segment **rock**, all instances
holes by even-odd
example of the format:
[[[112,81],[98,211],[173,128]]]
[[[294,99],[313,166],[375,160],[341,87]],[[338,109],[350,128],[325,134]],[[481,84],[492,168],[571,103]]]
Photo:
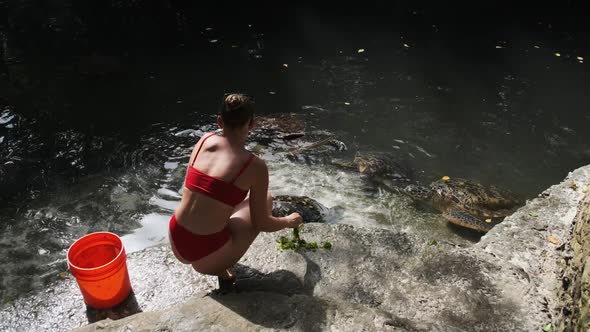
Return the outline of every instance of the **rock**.
[[[213,291],[216,286],[215,278],[198,274],[175,259],[168,246],[158,246],[128,255],[128,264],[134,293],[142,312],[115,321],[107,320],[85,326],[87,320],[81,295],[72,277],[50,285],[51,291],[20,298],[0,310],[0,330],[68,330],[79,327],[76,331],[95,331],[99,325],[106,331],[122,331],[131,326],[134,331],[158,330],[187,331],[203,330],[260,331],[278,330],[293,331],[322,330],[355,331],[538,331],[548,324],[556,325],[563,303],[555,291],[563,286],[559,263],[563,258],[564,247],[547,241],[549,234],[567,241],[577,215],[579,203],[584,197],[582,190],[573,190],[567,186],[574,180],[582,189],[590,184],[590,165],[572,172],[566,181],[550,188],[548,197],[536,198],[489,232],[475,245],[464,248],[390,229],[360,228],[342,224],[307,224],[300,235],[307,241],[330,241],[333,249],[277,251],[275,240],[290,230],[273,233],[262,233],[236,267],[236,293],[220,294]]]
[[[324,219],[328,212],[328,208],[312,198],[305,196],[300,196],[280,195],[273,198],[273,206],[272,213],[274,216],[281,217],[286,216],[292,213],[297,212],[301,215],[304,223],[317,222],[324,222]]]
[[[561,275],[561,284],[558,290],[558,297],[560,300],[557,306],[557,322],[558,330],[590,331],[590,258],[590,215],[590,195],[586,194],[585,198],[579,205],[571,240],[564,248],[563,257],[561,261],[560,268],[564,271]],[[590,187],[586,187],[586,192],[590,191]],[[574,190],[570,184],[570,189]]]

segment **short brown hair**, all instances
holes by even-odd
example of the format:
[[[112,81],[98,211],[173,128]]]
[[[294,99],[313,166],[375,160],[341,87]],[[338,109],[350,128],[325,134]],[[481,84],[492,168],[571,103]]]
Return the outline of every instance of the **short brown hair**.
[[[224,125],[230,128],[238,128],[243,126],[253,119],[254,115],[254,106],[253,108],[254,99],[250,96],[239,93],[225,93],[221,107],[220,115]]]

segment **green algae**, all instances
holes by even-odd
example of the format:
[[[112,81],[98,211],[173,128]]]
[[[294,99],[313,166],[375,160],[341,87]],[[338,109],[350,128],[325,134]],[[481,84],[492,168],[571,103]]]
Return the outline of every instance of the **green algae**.
[[[309,242],[305,240],[300,237],[300,230],[304,227],[302,225],[293,229],[290,238],[286,236],[281,236],[275,241],[279,244],[278,248],[281,250],[294,250],[305,249],[314,251],[319,248],[328,249],[332,249],[332,244],[326,241],[319,244],[316,242]]]

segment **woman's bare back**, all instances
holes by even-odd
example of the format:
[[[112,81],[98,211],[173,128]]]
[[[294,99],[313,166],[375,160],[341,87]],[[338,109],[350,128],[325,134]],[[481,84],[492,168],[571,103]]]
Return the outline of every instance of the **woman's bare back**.
[[[194,167],[199,171],[217,179],[230,183],[248,161],[251,154],[246,150],[234,151],[224,137],[214,135],[205,141],[202,147],[203,137],[196,144],[191,155],[188,167]],[[175,212],[178,222],[190,231],[197,234],[211,234],[222,230],[225,226],[234,209],[233,207],[217,200],[202,193],[192,191],[184,187],[181,201]],[[256,166],[250,164],[235,181],[234,185],[244,191],[248,191],[253,182],[251,169]]]

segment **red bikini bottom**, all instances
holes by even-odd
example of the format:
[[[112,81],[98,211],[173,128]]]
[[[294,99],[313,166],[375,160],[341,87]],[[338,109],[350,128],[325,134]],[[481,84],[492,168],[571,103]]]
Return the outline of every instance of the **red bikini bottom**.
[[[174,243],[177,252],[181,257],[190,262],[196,261],[208,255],[222,247],[231,237],[231,232],[227,226],[219,232],[205,235],[201,235],[193,233],[181,225],[177,223],[175,215],[173,214],[169,223],[169,228],[171,239]]]

